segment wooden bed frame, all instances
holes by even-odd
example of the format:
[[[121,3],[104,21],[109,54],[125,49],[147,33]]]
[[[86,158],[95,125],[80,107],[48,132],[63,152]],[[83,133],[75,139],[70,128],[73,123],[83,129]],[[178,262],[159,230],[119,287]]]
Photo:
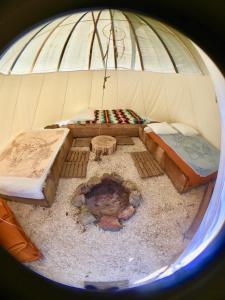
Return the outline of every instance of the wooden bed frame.
[[[190,226],[186,232],[184,233],[184,237],[187,239],[191,240],[199,227],[206,211],[209,205],[210,200],[213,193],[215,184],[215,180],[213,181],[211,181],[206,185],[204,193],[197,212]]]
[[[60,126],[56,124],[52,124],[45,127],[45,129],[65,128],[69,128],[74,138],[75,137],[94,137],[100,135],[121,136],[139,137],[139,130],[140,128],[144,128],[145,125],[141,124],[71,124]]]
[[[64,127],[69,128],[71,132],[74,137],[94,137],[100,135],[121,136],[139,137],[139,128],[141,128],[144,126],[141,124],[70,124],[72,125],[61,126]]]
[[[73,137],[71,133],[72,132],[69,132],[66,138],[57,155],[48,175],[46,179],[45,184],[43,188],[43,193],[45,197],[44,199],[34,199],[18,197],[4,195],[0,193],[0,197],[6,200],[9,200],[27,204],[31,204],[38,205],[45,207],[50,207],[52,204],[54,200],[58,184],[59,179],[63,164],[70,149],[72,145]]]
[[[177,165],[167,154],[163,149],[144,132],[143,128],[139,128],[139,136],[142,141],[145,145],[148,150],[153,156],[168,176],[179,193],[183,193],[189,190],[194,187],[201,185],[199,184],[204,184],[209,182],[210,180],[206,178],[206,179],[202,178],[201,183],[195,184],[196,185],[191,184],[189,179],[182,171]],[[211,180],[215,180],[216,177]]]

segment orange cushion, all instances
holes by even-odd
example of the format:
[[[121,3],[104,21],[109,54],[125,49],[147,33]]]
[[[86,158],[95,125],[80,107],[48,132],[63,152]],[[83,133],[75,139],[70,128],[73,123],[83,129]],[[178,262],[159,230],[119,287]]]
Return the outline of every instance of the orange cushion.
[[[4,200],[0,198],[0,245],[4,248],[13,256],[20,262],[28,262],[36,260],[42,257],[41,253],[25,234],[23,230],[19,224],[16,220],[12,212]]]

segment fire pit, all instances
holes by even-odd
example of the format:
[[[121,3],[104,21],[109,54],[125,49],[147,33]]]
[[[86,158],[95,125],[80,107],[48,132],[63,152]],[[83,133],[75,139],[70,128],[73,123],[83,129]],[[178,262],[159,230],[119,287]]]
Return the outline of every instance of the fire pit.
[[[115,173],[110,174],[106,173],[101,177],[92,177],[85,183],[83,183],[77,187],[75,194],[72,200],[72,205],[79,208],[79,215],[78,219],[81,224],[86,225],[92,223],[96,223],[101,228],[105,230],[116,231],[120,230],[123,226],[122,222],[129,219],[135,212],[142,200],[142,197],[135,184],[131,181],[125,180],[119,175]]]

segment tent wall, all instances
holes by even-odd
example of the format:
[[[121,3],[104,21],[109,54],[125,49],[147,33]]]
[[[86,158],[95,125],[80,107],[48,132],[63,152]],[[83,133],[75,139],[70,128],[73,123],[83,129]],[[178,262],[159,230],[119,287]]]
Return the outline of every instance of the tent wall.
[[[61,119],[66,119],[71,117],[78,111],[86,107],[111,109],[116,108],[132,108],[143,116],[147,116],[160,121],[179,121],[191,125],[200,131],[202,135],[218,148],[220,141],[220,128],[219,113],[214,91],[210,78],[207,76],[197,75],[157,73],[133,71],[109,71],[107,74],[108,78],[103,99],[103,71],[79,71],[77,72],[61,72],[40,74],[20,75],[0,75],[0,148],[6,144],[9,138],[13,136],[19,132],[33,128],[39,128],[57,121]]]

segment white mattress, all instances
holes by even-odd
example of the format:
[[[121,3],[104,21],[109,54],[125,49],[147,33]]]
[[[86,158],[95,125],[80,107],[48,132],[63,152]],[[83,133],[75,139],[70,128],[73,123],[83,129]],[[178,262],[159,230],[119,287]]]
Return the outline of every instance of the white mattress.
[[[47,177],[57,155],[69,132],[69,128],[61,128],[57,129],[43,129],[24,133],[17,136],[0,154],[0,194],[18,197],[36,199],[44,199],[43,188]],[[37,160],[39,164],[37,172],[32,166],[35,162]],[[42,153],[44,158],[43,160],[39,159],[40,153]],[[22,146],[18,143],[22,140]],[[20,153],[24,154],[22,157]],[[37,159],[35,160],[35,154]],[[30,149],[30,152],[27,150]]]

